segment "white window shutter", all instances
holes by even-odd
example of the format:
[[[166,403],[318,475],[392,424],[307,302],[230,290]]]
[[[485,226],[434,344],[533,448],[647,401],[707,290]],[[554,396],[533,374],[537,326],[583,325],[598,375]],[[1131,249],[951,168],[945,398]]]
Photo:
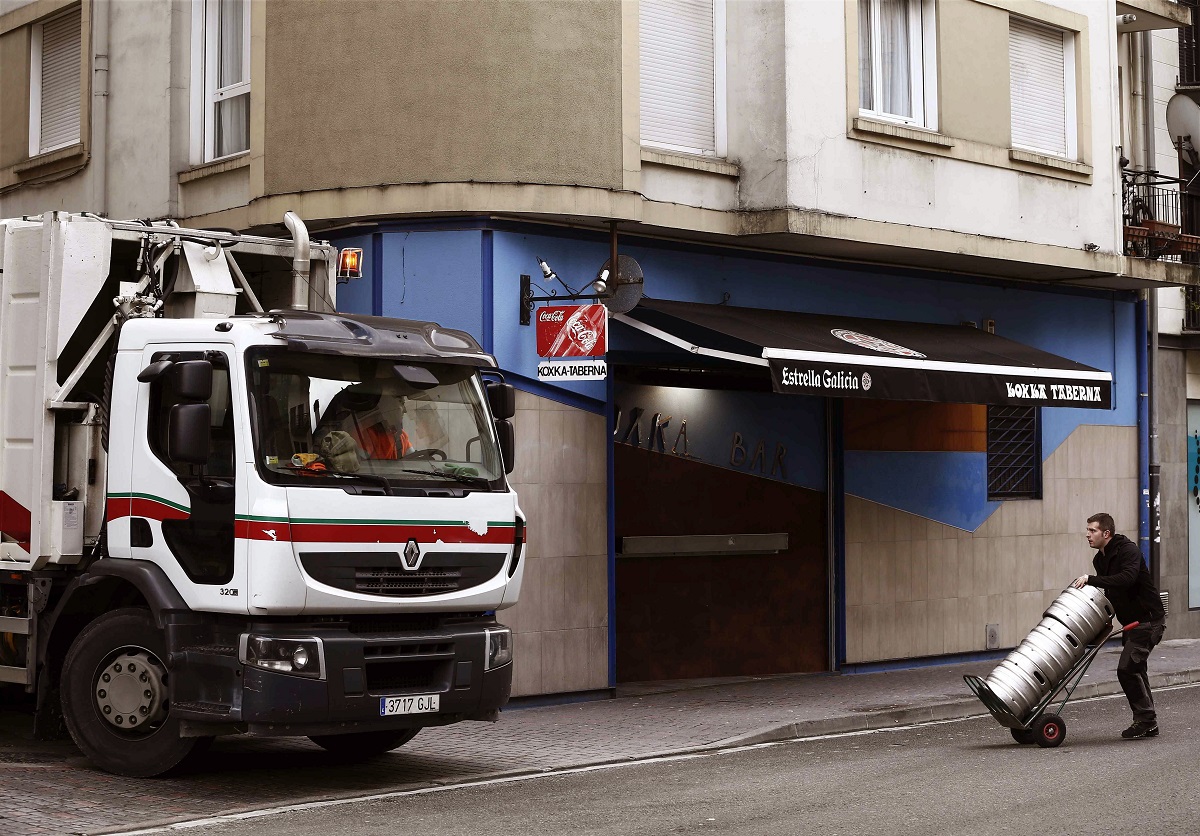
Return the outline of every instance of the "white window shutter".
[[[78,9],[42,24],[40,75],[40,112],[35,118],[40,118],[40,131],[37,151],[41,153],[78,143],[80,139],[81,53],[81,13]]]
[[[1069,107],[1067,76],[1068,59],[1064,32],[1014,17],[1010,21],[1010,75],[1012,142],[1015,147],[1066,157],[1070,154],[1068,117],[1073,118],[1073,108]]]
[[[714,45],[714,0],[643,0],[640,4],[640,50],[641,140],[645,144],[704,154],[716,154],[716,112],[715,108],[716,64]]]

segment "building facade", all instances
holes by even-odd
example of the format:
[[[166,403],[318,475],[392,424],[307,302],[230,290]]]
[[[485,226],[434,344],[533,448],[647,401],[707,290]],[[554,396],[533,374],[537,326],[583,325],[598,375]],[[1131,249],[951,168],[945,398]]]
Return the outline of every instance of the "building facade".
[[[1130,247],[1122,160],[1155,112],[1133,122],[1133,92],[1153,91],[1132,47],[1190,22],[1189,9],[1169,1],[906,0],[642,0],[315,3],[298,0],[176,0],[158,3],[0,0],[0,115],[8,128],[0,139],[0,216],[62,209],[278,233],[284,210],[298,211],[317,238],[364,249],[365,279],[338,288],[342,310],[437,321],[475,333],[519,390],[515,483],[531,522],[523,600],[504,617],[516,630],[515,694],[597,691],[625,681],[844,669],[1012,647],[1091,557],[1081,534],[1087,515],[1105,509],[1127,533],[1148,532],[1149,421],[1142,404],[1148,363],[1146,287],[1192,285],[1195,266]],[[646,303],[612,318],[606,381],[549,382],[539,377],[533,326],[522,325],[521,276],[560,296],[590,286],[615,246],[644,272]],[[886,331],[943,346],[972,380],[999,385],[1006,354],[1041,358],[1073,381],[1104,379],[1104,398],[1068,382],[1074,401],[965,394],[933,389],[880,399],[863,390],[862,356],[934,357]],[[838,355],[856,384],[780,393],[764,356],[831,319],[846,321],[833,329],[868,339]],[[1164,556],[1163,582],[1178,597],[1189,572]],[[541,259],[570,287],[542,278]]]

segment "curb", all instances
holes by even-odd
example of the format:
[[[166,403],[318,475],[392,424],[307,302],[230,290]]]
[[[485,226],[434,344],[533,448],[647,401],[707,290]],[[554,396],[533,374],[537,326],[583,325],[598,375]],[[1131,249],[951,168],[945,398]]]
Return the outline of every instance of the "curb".
[[[718,741],[702,748],[708,750],[811,738],[825,735],[867,731],[922,723],[988,716],[988,712],[977,700],[962,700],[922,707],[913,707],[881,712],[838,716],[766,727]],[[1153,675],[1149,677],[1152,689],[1200,683],[1200,668]],[[1109,681],[1101,683],[1080,684],[1071,695],[1071,700],[1083,700],[1123,694],[1119,682]]]

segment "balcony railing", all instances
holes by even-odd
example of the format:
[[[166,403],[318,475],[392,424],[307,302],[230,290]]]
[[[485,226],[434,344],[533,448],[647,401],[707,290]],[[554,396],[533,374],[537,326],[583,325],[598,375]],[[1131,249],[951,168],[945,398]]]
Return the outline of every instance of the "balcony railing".
[[[1124,251],[1126,255],[1143,258],[1200,264],[1200,195],[1187,193],[1187,183],[1177,178],[1168,177],[1153,171],[1127,171],[1122,171],[1124,231]]]

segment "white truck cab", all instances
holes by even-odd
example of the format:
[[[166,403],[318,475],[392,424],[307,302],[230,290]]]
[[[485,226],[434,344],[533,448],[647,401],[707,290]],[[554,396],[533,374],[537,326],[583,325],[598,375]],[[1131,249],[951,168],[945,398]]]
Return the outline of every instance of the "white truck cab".
[[[429,323],[333,313],[332,247],[310,244],[301,221],[289,213],[290,241],[58,213],[0,223],[0,612],[0,679],[38,693],[39,716],[60,710],[77,745],[102,768],[125,775],[157,775],[180,764],[201,740],[220,734],[304,735],[339,753],[370,755],[402,745],[424,726],[497,717],[511,686],[511,635],[494,614],[517,601],[523,570],[524,519],[511,486],[513,391],[471,335]],[[259,297],[287,300],[292,306],[264,312]]]

